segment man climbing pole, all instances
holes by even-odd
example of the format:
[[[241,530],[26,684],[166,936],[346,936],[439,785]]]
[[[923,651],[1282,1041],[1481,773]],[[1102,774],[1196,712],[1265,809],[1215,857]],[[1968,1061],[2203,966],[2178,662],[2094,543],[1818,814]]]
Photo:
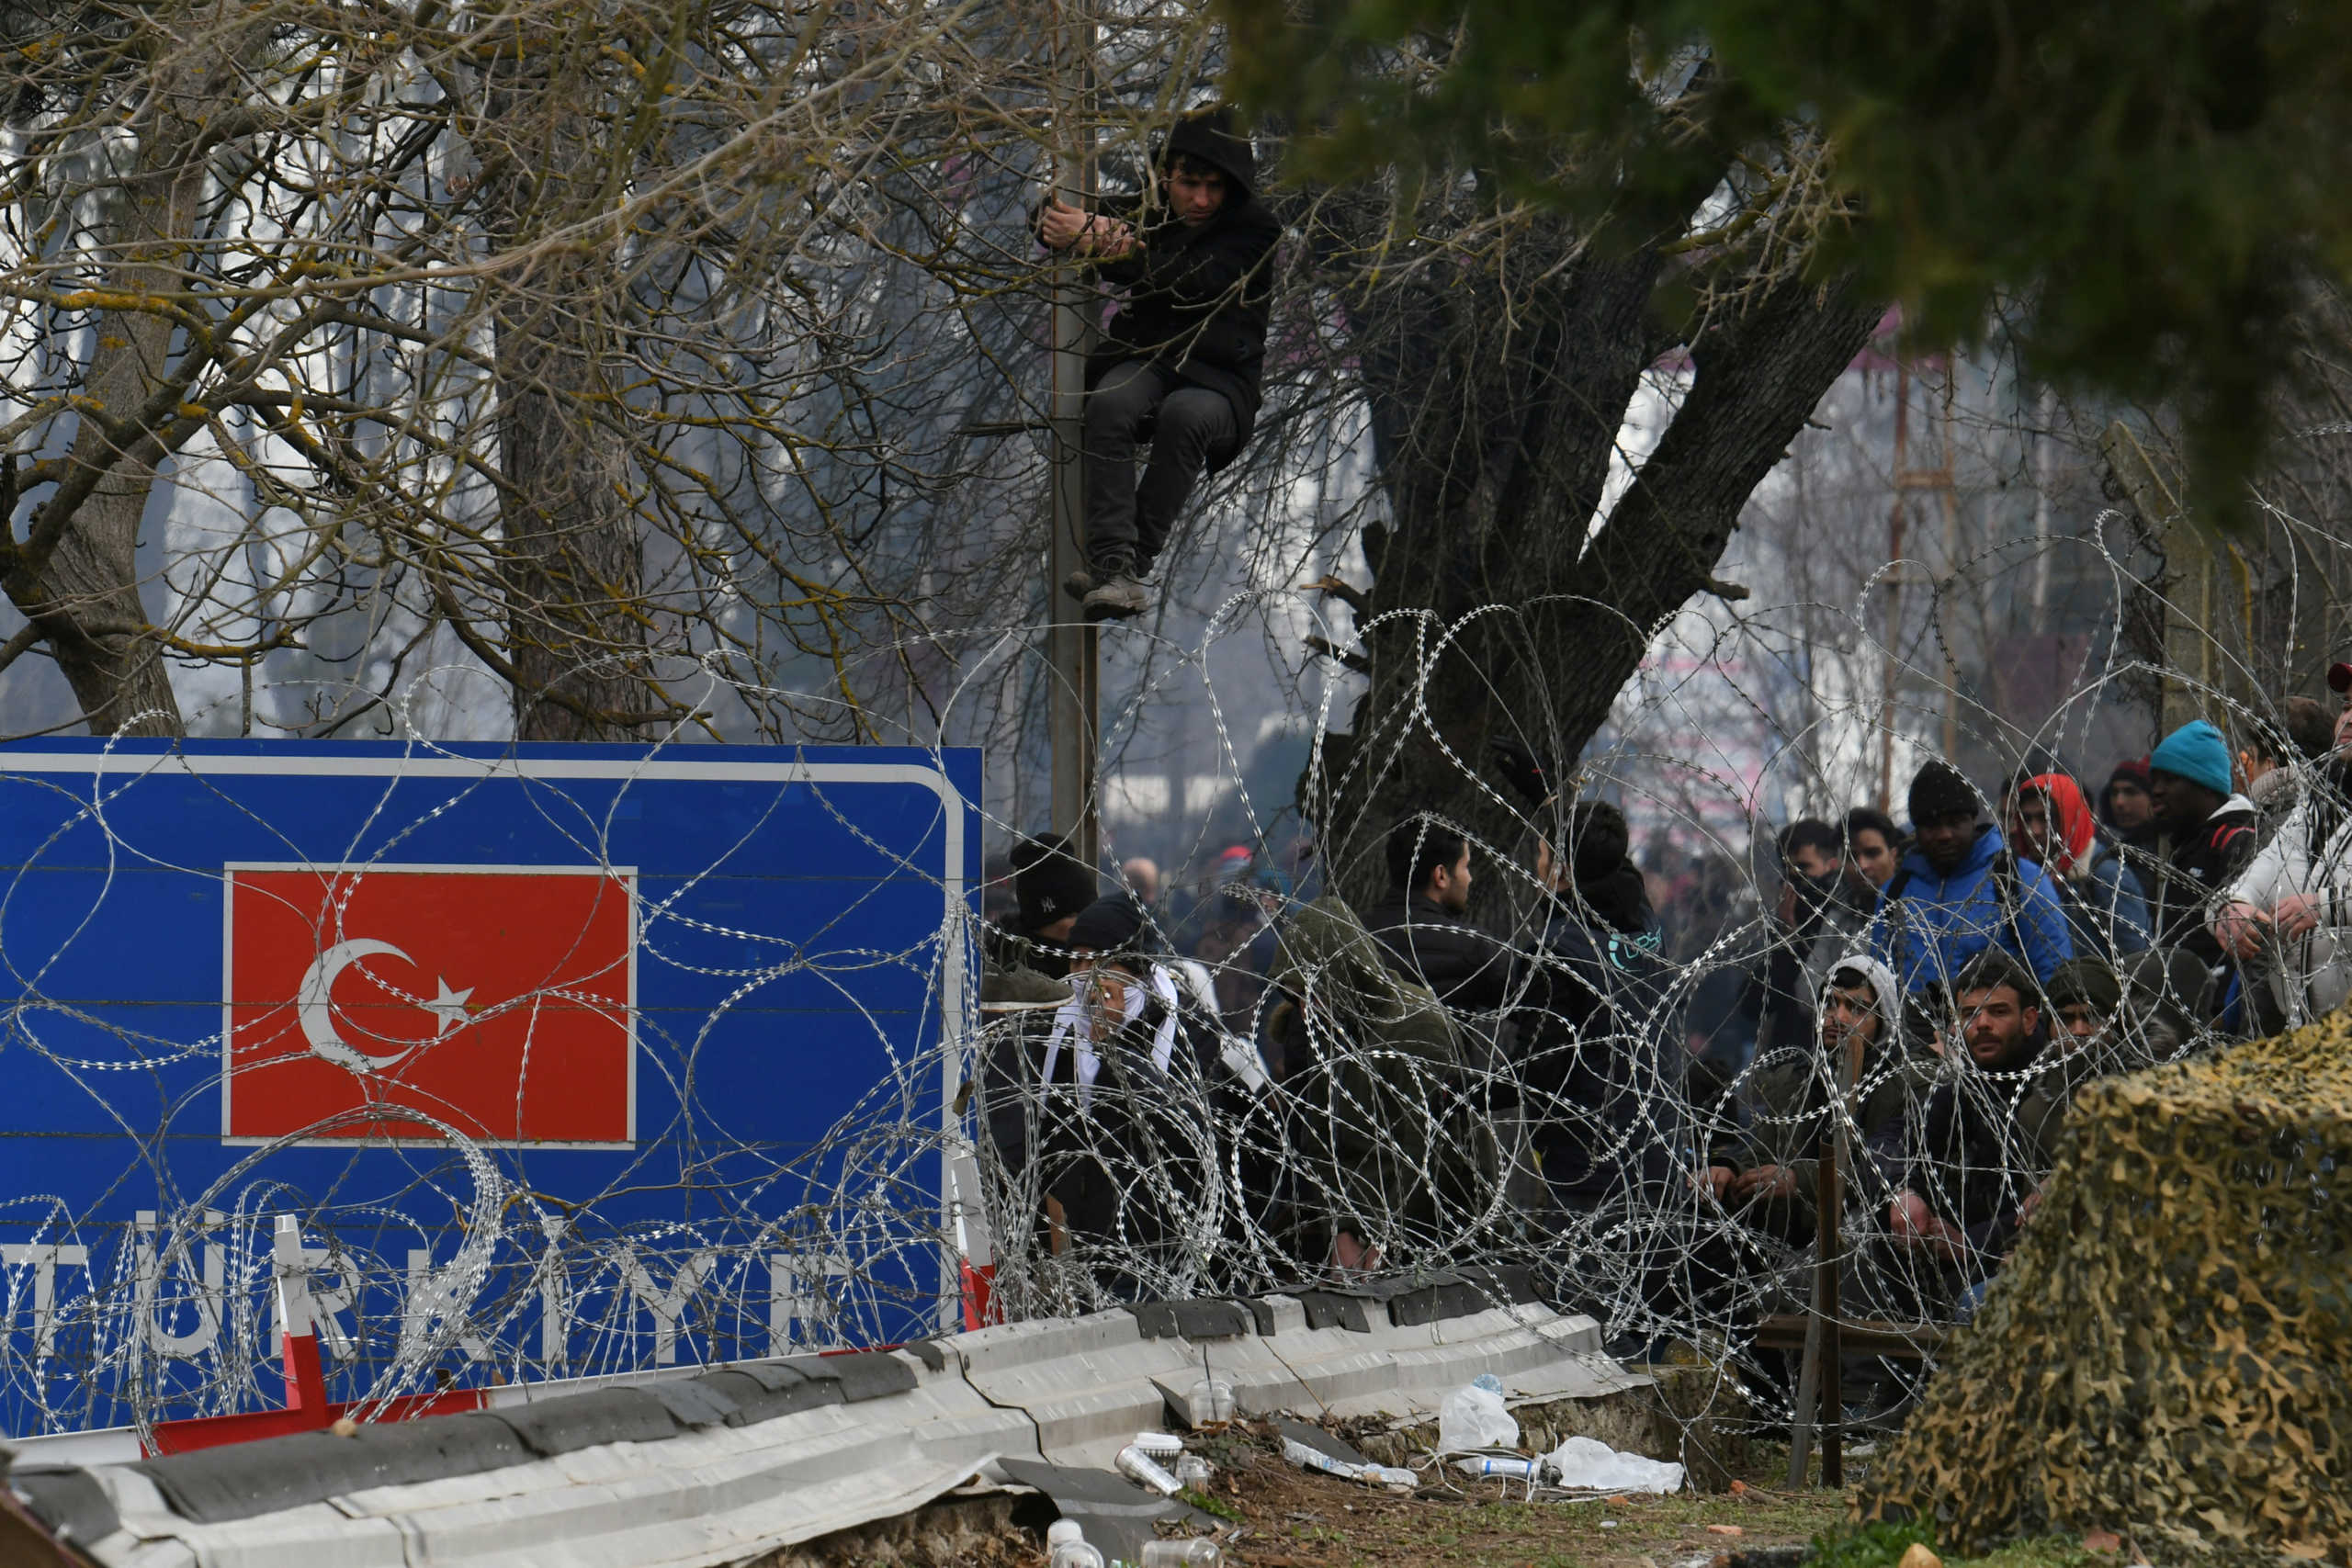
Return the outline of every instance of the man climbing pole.
[[[1159,187],[1143,200],[1091,212],[1052,200],[1040,214],[1038,231],[1046,245],[1089,258],[1099,276],[1125,291],[1125,300],[1088,363],[1083,432],[1086,566],[1065,583],[1091,621],[1136,616],[1150,604],[1147,579],[1179,513],[1203,472],[1223,468],[1247,443],[1258,411],[1271,283],[1267,262],[1280,236],[1280,221],[1254,197],[1255,160],[1249,140],[1234,131],[1228,110],[1215,107],[1180,119],[1154,161]],[[1136,446],[1148,439],[1153,452],[1139,487],[1135,471]]]

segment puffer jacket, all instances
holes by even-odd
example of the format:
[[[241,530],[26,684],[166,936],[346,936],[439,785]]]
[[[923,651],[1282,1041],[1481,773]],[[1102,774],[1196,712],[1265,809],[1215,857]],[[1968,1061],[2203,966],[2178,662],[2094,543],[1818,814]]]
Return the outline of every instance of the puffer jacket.
[[[2268,957],[2245,966],[2255,1004],[2249,1024],[2257,1033],[2301,1026],[2352,999],[2352,813],[2346,809],[2346,790],[2352,789],[2352,759],[2339,758],[2312,771],[2284,821],[2229,888],[2224,901],[2245,903],[2267,914],[2290,895],[2305,895],[2314,902],[2320,925],[2305,936],[2282,942]]]
[[[2061,899],[2045,871],[2009,853],[1998,830],[1985,824],[1960,864],[1948,874],[1936,871],[1917,849],[1908,853],[1883,895],[1870,931],[1869,953],[1898,974],[1905,994],[1917,994],[1935,981],[1950,986],[1968,962],[1989,947],[1997,946],[2028,963],[2039,979],[2047,980],[2059,964],[2075,954]]]

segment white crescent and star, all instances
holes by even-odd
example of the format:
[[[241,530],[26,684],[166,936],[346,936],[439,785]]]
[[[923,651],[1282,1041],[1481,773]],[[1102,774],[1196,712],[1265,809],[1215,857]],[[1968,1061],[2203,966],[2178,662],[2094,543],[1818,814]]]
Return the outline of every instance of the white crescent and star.
[[[312,1053],[357,1074],[386,1070],[421,1047],[415,1043],[380,1055],[361,1051],[339,1039],[334,1024],[332,993],[335,980],[351,963],[368,956],[386,955],[412,964],[413,960],[393,944],[368,938],[340,942],[323,950],[303,976],[297,995],[299,1025]],[[435,1042],[469,1021],[469,1000],[474,988],[452,989],[443,976],[436,976],[436,994],[433,1001],[415,1004],[436,1018]]]

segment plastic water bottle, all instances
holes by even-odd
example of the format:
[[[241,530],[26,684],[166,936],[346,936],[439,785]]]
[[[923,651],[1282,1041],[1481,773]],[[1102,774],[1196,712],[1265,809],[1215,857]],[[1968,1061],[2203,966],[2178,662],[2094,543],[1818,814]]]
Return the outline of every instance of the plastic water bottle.
[[[1206,1490],[1214,1472],[1208,1461],[1200,1455],[1187,1453],[1178,1459],[1174,1470],[1175,1476],[1184,1488],[1196,1492]]]
[[[1224,1559],[1220,1548],[1212,1540],[1196,1538],[1183,1540],[1156,1540],[1144,1544],[1140,1568],[1222,1568]]]
[[[1104,1559],[1099,1551],[1085,1541],[1081,1525],[1074,1519],[1059,1519],[1050,1526],[1046,1532],[1049,1568],[1105,1568]]]
[[[1177,1479],[1139,1448],[1131,1444],[1119,1450],[1115,1462],[1119,1470],[1142,1484],[1164,1495],[1173,1495],[1183,1488]]]
[[[1340,1460],[1286,1437],[1284,1440],[1284,1456],[1289,1461],[1308,1469],[1319,1471],[1351,1480],[1409,1491],[1419,1485],[1419,1477],[1411,1469],[1367,1463],[1358,1464]]]
[[[1456,1468],[1471,1477],[1501,1477],[1532,1480],[1538,1477],[1538,1461],[1526,1458],[1498,1457],[1474,1457],[1456,1461]]]
[[[1193,1383],[1188,1399],[1188,1412],[1191,1424],[1196,1427],[1233,1421],[1235,1415],[1235,1397],[1232,1386],[1227,1381],[1204,1376]]]

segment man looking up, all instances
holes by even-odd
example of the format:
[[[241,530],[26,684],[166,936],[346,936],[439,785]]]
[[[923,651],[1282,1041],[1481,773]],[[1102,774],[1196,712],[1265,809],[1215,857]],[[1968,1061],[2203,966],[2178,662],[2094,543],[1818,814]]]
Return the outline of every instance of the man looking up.
[[[2232,761],[2226,742],[2214,725],[2193,719],[2165,738],[2152,755],[2151,792],[2159,823],[2175,846],[2160,882],[2155,919],[2157,945],[2183,948],[2211,968],[2223,963],[2222,944],[2208,927],[2208,907],[2234,882],[2256,852],[2258,810],[2250,799],[2232,792]]]
[[[1099,277],[1125,292],[1125,299],[1088,363],[1084,429],[1086,566],[1065,581],[1091,621],[1135,616],[1148,607],[1148,577],[1200,474],[1229,463],[1250,437],[1258,410],[1271,288],[1267,261],[1282,233],[1280,222],[1254,196],[1255,155],[1225,108],[1188,115],[1177,123],[1156,159],[1159,187],[1147,202],[1091,213],[1055,201],[1040,216],[1038,233],[1047,246],[1090,258]],[[1136,447],[1148,439],[1153,453],[1139,489],[1135,471]]]
[[[2047,976],[2075,951],[2058,896],[2045,871],[2009,853],[1997,829],[1979,820],[1982,803],[1972,784],[1949,762],[1932,759],[1917,773],[1908,792],[1916,844],[1883,893],[1870,931],[1870,952],[1894,971],[1906,993],[1917,994],[1934,982],[1949,986],[1965,965],[1989,949],[1999,949],[2027,962],[2036,978]]]

